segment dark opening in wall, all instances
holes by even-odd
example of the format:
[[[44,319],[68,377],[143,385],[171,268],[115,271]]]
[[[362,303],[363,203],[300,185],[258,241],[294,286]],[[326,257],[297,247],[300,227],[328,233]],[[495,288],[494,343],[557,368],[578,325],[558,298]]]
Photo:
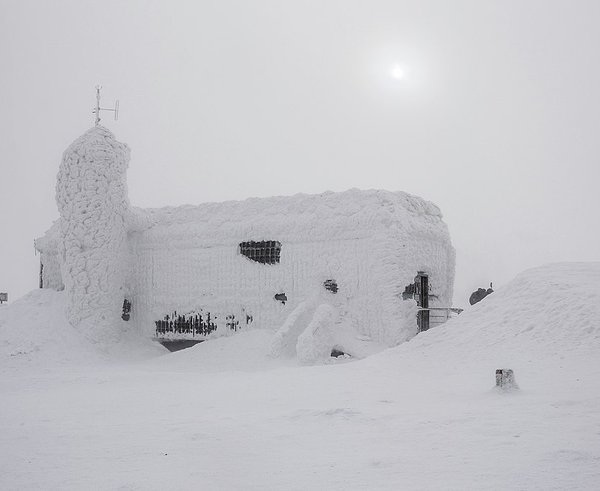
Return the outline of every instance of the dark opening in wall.
[[[125,298],[123,303],[122,310],[122,319],[125,321],[129,321],[130,319],[131,306],[131,302],[126,299]]]
[[[280,262],[281,243],[278,241],[249,241],[240,243],[239,248],[240,253],[249,259],[264,264],[276,264]]]
[[[202,309],[198,311],[185,314],[178,314],[175,310],[171,315],[166,315],[163,319],[155,321],[156,331],[156,338],[160,338],[166,335],[171,334],[183,335],[178,337],[187,337],[206,336],[217,330],[218,325],[215,321],[218,317]],[[229,329],[235,331],[241,329],[240,320],[233,314],[225,315],[225,326]],[[253,322],[253,316],[245,313],[245,323],[248,325]],[[243,317],[241,317],[243,323]]]
[[[231,314],[226,316],[226,326],[231,330],[237,331],[239,327],[239,320],[235,319],[235,315]]]
[[[203,339],[197,339],[193,340],[187,339],[157,339],[157,341],[171,352],[173,352],[189,348],[194,346],[204,341]]]
[[[406,286],[402,296],[403,300],[415,299],[416,303],[419,308],[417,316],[417,326],[419,332],[428,330],[430,326],[430,314],[429,301],[430,297],[436,297],[430,294],[429,278],[427,273],[419,271],[413,283]]]
[[[275,294],[274,298],[276,301],[280,301],[284,306],[287,300],[288,300],[286,294],[284,293],[277,293],[279,294]]]
[[[415,279],[416,290],[415,294],[417,298],[417,305],[422,308],[418,311],[417,324],[420,332],[428,330],[430,326],[429,295],[429,278],[427,274],[420,271]]]
[[[194,336],[204,336],[213,332],[217,329],[217,325],[212,321],[210,311],[203,316],[201,313],[195,313],[184,315],[178,315],[176,311],[170,315],[166,315],[164,319],[155,321],[156,331],[156,336],[159,337],[167,333],[186,334]]]
[[[416,286],[415,283],[413,283],[406,286],[404,291],[402,295],[403,300],[414,299],[416,290]]]
[[[336,280],[331,279],[327,279],[323,284],[325,289],[335,294],[336,293],[338,292],[338,286]]]

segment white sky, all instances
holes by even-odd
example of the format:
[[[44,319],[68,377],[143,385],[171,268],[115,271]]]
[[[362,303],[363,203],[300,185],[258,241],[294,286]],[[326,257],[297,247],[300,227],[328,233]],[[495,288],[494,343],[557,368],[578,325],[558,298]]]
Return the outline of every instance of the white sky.
[[[456,306],[468,305],[469,292],[492,281],[499,287],[525,268],[552,261],[600,261],[600,56],[600,4],[597,0],[405,1],[304,0],[300,1],[44,1],[0,0],[0,291],[8,291],[12,301],[37,286],[38,258],[34,256],[33,239],[42,235],[58,215],[54,198],[55,179],[63,149],[93,124],[94,86],[101,82],[105,107],[120,99],[120,120],[114,123],[106,113],[103,123],[133,149],[128,179],[131,203],[145,207],[357,188],[404,190],[435,202],[442,209],[457,251]],[[400,81],[390,75],[397,65],[406,75]]]

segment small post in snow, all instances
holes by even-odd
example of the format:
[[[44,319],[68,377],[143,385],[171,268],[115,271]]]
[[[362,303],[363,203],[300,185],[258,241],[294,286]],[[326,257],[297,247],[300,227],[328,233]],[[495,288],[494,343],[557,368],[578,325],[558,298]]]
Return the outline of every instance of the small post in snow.
[[[512,369],[497,369],[495,373],[496,381],[496,388],[505,390],[518,389],[514,376],[514,373]]]
[[[100,111],[104,110],[105,111],[109,111],[114,112],[114,117],[115,121],[118,120],[119,104],[119,100],[116,100],[114,109],[108,108],[100,108],[100,91],[102,88],[102,86],[98,85],[96,87],[96,97],[97,101],[96,106],[91,113],[95,114],[95,126],[98,126],[101,120],[100,115]]]

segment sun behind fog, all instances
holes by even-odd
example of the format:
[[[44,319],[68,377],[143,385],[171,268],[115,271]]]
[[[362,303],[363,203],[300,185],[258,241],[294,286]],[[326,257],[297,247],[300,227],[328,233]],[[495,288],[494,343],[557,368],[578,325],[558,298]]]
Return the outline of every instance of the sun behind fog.
[[[405,78],[406,74],[406,70],[399,65],[400,64],[396,64],[391,68],[390,73],[391,77],[397,80],[401,80]]]

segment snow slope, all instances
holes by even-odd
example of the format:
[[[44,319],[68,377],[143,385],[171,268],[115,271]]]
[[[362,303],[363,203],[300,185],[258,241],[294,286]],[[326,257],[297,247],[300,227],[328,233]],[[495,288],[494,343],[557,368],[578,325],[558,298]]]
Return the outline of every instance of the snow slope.
[[[558,263],[528,270],[517,276],[514,280],[446,324],[442,328],[421,334],[410,343],[397,349],[413,352],[424,348],[432,354],[441,351],[472,359],[486,359],[500,364],[543,359],[558,360],[581,356],[598,356],[600,348],[600,263]]]
[[[272,333],[256,331],[208,342],[182,352],[136,362],[72,364],[63,368],[50,358],[30,354],[37,367],[53,366],[52,373],[32,369],[1,378],[2,414],[0,421],[0,487],[4,489],[293,489],[507,489],[598,489],[600,472],[600,263],[550,265],[530,270],[445,325],[422,334],[397,347],[357,362],[298,367],[289,359],[268,358]],[[509,394],[493,390],[495,368],[513,368],[521,390]],[[2,339],[20,316],[9,315],[2,313]]]
[[[63,293],[52,290],[35,290],[0,310],[0,367],[5,368],[9,366],[18,367],[26,365],[34,367],[52,367],[56,365],[68,365],[97,360],[100,355],[84,338],[81,334],[68,323],[65,313],[65,297]]]
[[[155,357],[167,351],[159,345],[141,337],[132,332],[121,332],[115,341],[103,343],[91,340],[68,322],[65,311],[65,293],[47,289],[39,289],[31,292],[15,302],[0,309],[0,369],[4,371],[19,371],[23,372],[49,370],[58,370],[69,367],[88,366],[111,363],[124,359],[131,360]]]

